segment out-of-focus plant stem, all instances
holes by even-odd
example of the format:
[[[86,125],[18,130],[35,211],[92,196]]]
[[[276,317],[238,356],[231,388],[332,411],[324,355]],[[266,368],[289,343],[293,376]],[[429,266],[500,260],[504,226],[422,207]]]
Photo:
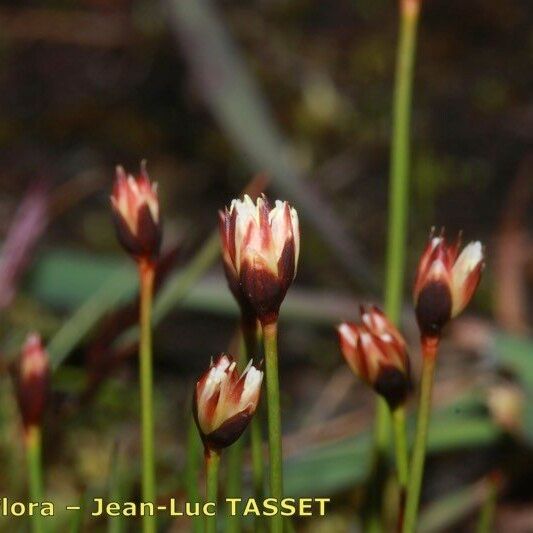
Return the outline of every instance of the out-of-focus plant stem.
[[[279,381],[278,370],[277,329],[277,323],[276,322],[263,326],[263,337],[266,366],[266,381],[268,416],[268,422],[270,465],[270,496],[280,502],[283,497],[282,448],[282,438]],[[283,517],[278,513],[271,518],[270,529],[272,533],[283,533]]]
[[[78,503],[79,509],[76,511],[74,511],[74,514],[71,520],[69,531],[71,533],[79,533],[83,530],[84,522],[85,511],[86,501],[86,495],[84,491],[80,496]]]
[[[410,467],[406,501],[402,533],[413,533],[416,529],[420,495],[423,477],[428,431],[431,409],[432,392],[439,338],[422,339],[423,360],[420,397],[418,409],[417,421],[414,445]]]
[[[395,81],[393,99],[393,117],[390,162],[389,207],[385,294],[385,311],[392,322],[398,324],[401,315],[406,255],[409,185],[410,141],[410,126],[412,91],[417,29],[420,9],[420,0],[400,0],[400,11],[399,38],[397,49]],[[394,433],[396,464],[400,484],[403,488],[407,478],[408,450],[406,444],[405,416],[396,413],[394,423]],[[377,435],[387,435],[382,441],[376,441],[376,446],[383,454],[388,443],[388,433],[389,418],[384,408],[378,406],[376,425],[384,427],[375,431]]]
[[[122,451],[119,444],[117,442],[113,449],[110,460],[110,469],[108,495],[109,501],[121,503],[125,500],[125,476]],[[107,533],[122,533],[126,528],[126,522],[124,517],[119,515],[120,516],[108,516],[107,521]]]
[[[41,444],[42,438],[40,425],[32,425],[27,428],[25,436],[26,442],[26,447],[28,475],[30,502],[42,502],[44,494],[42,467],[42,448]],[[45,530],[40,512],[32,513],[32,529],[33,533],[43,533]]]
[[[491,475],[486,483],[486,496],[480,511],[476,532],[479,533],[490,533],[493,529],[494,515],[495,515],[499,484],[499,475]]]
[[[220,459],[220,455],[218,451],[206,449],[205,452],[206,476],[206,502],[212,502],[217,503],[218,491],[218,475]],[[216,533],[216,513],[212,513],[205,518],[205,533]]]
[[[141,261],[139,265],[140,285],[140,336],[139,359],[139,369],[141,400],[142,451],[142,497],[144,502],[150,502],[155,504],[156,494],[154,440],[153,378],[152,345],[151,330],[152,326],[151,321],[152,304],[155,269],[153,262]],[[156,533],[156,522],[155,515],[145,514],[143,518],[143,533]]]
[[[205,240],[200,249],[186,267],[185,267],[169,280],[159,293],[156,299],[154,306],[153,320],[155,324],[159,323],[177,303],[188,293],[191,288],[199,279],[213,264],[220,255],[220,238],[218,228]],[[241,193],[255,197],[264,191],[268,183],[268,179],[264,174],[260,174],[253,177]]]
[[[213,264],[220,254],[219,234],[216,230],[205,240],[201,247],[188,264],[182,269],[172,276],[159,293],[154,304],[154,311],[153,316],[154,324],[158,324],[168,313],[187,293],[190,289]]]

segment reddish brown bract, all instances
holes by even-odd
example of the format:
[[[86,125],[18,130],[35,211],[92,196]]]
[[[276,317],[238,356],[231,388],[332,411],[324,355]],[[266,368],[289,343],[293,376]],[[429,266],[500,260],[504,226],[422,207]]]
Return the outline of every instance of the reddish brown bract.
[[[30,334],[24,343],[18,364],[15,370],[15,386],[17,399],[25,430],[33,426],[39,426],[41,425],[49,390],[50,372],[48,355],[42,345],[41,339],[38,334]]]
[[[339,342],[342,353],[351,369],[358,376],[386,399],[390,406],[394,408],[404,403],[411,386],[409,360],[404,339],[400,333],[381,311],[376,306],[369,309],[361,308],[361,323],[344,322],[338,326]]]
[[[154,260],[159,254],[162,233],[159,210],[159,202],[157,194],[157,184],[151,183],[146,170],[145,162],[142,162],[139,176],[127,175],[122,167],[118,166],[116,170],[116,177],[111,198],[112,211],[118,239],[122,246],[136,259]]]
[[[447,244],[443,233],[437,238],[432,232],[427,246],[420,259],[414,287],[415,312],[422,335],[428,337],[438,337],[443,326],[452,318],[456,316],[466,307],[479,283],[484,264],[482,245],[479,241],[468,243],[459,256],[460,238],[453,244]]]
[[[195,418],[200,434],[206,448],[217,450],[233,444],[240,436],[247,426],[256,410],[259,401],[263,372],[252,366],[251,361],[240,377],[233,358],[222,353],[197,382],[193,403]]]
[[[296,211],[286,202],[276,201],[273,209],[264,196],[258,198],[256,204],[246,195],[243,201],[234,199],[229,208],[219,212],[219,222],[224,266],[229,287],[244,313],[254,313],[263,324],[275,322],[283,299],[296,274],[300,243],[299,223]]]

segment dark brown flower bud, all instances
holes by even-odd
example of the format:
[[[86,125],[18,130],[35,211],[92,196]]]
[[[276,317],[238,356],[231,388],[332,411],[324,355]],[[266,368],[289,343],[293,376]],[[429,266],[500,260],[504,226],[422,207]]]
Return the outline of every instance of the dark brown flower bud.
[[[361,308],[361,324],[345,322],[338,326],[339,342],[342,353],[353,372],[385,399],[389,405],[393,409],[404,403],[411,389],[410,366],[405,342],[401,334],[376,306],[368,310]]]
[[[428,244],[419,262],[414,291],[415,312],[422,335],[426,337],[439,337],[442,329],[450,319],[458,315],[466,306],[472,297],[479,283],[484,264],[483,250],[480,241],[473,242],[466,246],[460,255],[458,254],[460,245],[459,238],[454,245],[448,245],[443,235],[436,237],[432,233]]]
[[[233,358],[222,353],[197,382],[194,397],[193,408],[197,425],[204,444],[208,449],[219,450],[233,444],[245,430],[256,410],[259,400],[263,376],[263,372],[254,367],[251,361],[240,377]]]
[[[33,426],[39,426],[41,425],[49,391],[50,371],[48,354],[42,345],[41,339],[38,334],[33,333],[28,336],[23,346],[21,355],[15,370],[15,387],[17,399],[25,430]]]
[[[160,249],[162,233],[159,209],[159,202],[157,192],[157,184],[151,183],[147,173],[145,164],[143,161],[139,176],[135,177],[126,174],[123,168],[119,166],[116,170],[116,178],[111,199],[113,214],[118,240],[125,249],[129,253],[136,259],[153,260],[158,257]]]

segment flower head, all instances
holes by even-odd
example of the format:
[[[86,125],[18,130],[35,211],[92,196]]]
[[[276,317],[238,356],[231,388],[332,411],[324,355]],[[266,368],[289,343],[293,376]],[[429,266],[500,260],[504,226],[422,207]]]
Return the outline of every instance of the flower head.
[[[284,297],[296,274],[300,244],[299,222],[296,210],[290,207],[288,203],[277,200],[272,208],[264,196],[259,197],[255,204],[246,194],[243,200],[233,200],[230,207],[218,213],[224,265],[230,289],[241,306],[252,309],[263,324],[275,321]]]
[[[126,174],[122,167],[118,166],[116,170],[116,177],[111,198],[111,202],[118,239],[122,246],[133,256],[138,259],[147,259],[152,260],[158,256],[160,247],[162,234],[159,209],[159,203],[156,183],[151,183],[146,170],[146,165],[144,160],[141,164],[140,174],[136,177]]]
[[[374,306],[369,309],[361,308],[361,323],[343,322],[337,328],[341,351],[348,364],[354,373],[386,399],[392,409],[404,403],[411,387],[410,370],[410,365],[405,342],[401,334],[382,312]]]
[[[448,244],[443,234],[437,237],[432,232],[427,246],[419,262],[414,289],[415,310],[419,326],[423,336],[432,337],[438,337],[443,326],[452,318],[458,315],[466,306],[472,297],[479,283],[484,264],[484,257],[482,245],[479,241],[469,243],[459,255],[460,238],[453,244]]]
[[[258,404],[263,376],[263,372],[254,367],[251,361],[240,377],[234,359],[230,355],[220,354],[198,381],[196,386],[193,405],[197,425],[206,447],[212,449],[221,449],[233,444],[240,436],[247,426],[256,410]]]
[[[50,373],[49,360],[48,355],[42,344],[40,336],[36,332],[28,335],[22,349],[19,361],[15,371],[15,387],[17,399],[23,422],[24,428],[41,425],[49,389]]]

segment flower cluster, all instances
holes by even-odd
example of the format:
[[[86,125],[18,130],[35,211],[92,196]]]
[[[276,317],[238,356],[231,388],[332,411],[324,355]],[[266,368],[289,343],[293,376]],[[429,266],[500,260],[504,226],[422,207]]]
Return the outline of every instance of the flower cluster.
[[[258,405],[263,377],[263,372],[254,367],[251,361],[240,376],[236,367],[236,363],[230,355],[221,354],[210,366],[197,382],[195,391],[193,404],[196,422],[206,448],[217,450],[231,445],[238,439],[249,423]]]
[[[444,325],[452,318],[456,317],[466,306],[472,297],[479,283],[484,264],[483,248],[479,241],[470,242],[459,255],[460,238],[453,244],[448,244],[443,234],[436,236],[432,233],[427,246],[420,259],[414,287],[415,312],[422,335],[428,337],[438,337]]]
[[[401,334],[380,310],[375,306],[368,309],[361,307],[361,323],[343,322],[338,327],[339,341],[342,353],[348,364],[356,375],[386,399],[392,409],[404,403],[411,387],[410,370],[410,365],[405,342]]]
[[[127,174],[120,165],[116,170],[116,178],[112,194],[110,198],[113,212],[115,225],[118,239],[122,246],[136,259],[153,260],[159,255],[162,233],[159,208],[159,202],[156,183],[151,183],[146,170],[146,165],[144,160],[141,164],[140,174],[136,177]]]
[[[233,200],[229,208],[219,212],[219,224],[222,246],[222,254],[226,275],[230,289],[244,313],[254,313],[264,325],[276,321],[280,306],[296,274],[300,245],[300,238],[298,217],[295,209],[291,208],[288,203],[277,200],[272,208],[265,196],[259,197],[255,204],[246,194],[243,200]]]
[[[404,525],[412,520],[421,480],[428,427],[435,360],[443,327],[465,309],[478,286],[485,263],[481,242],[471,242],[459,254],[460,238],[453,244],[447,243],[443,232],[437,236],[432,232],[419,262],[413,292],[415,312],[421,335],[423,366],[419,415],[410,473],[405,432],[404,405],[412,388],[411,367],[407,345],[400,331],[379,308],[361,306],[359,322],[343,322],[337,327],[340,349],[351,370],[387,402],[394,420],[398,480],[403,490],[407,490]],[[246,194],[242,200],[236,199],[219,214],[219,229],[224,270],[229,287],[241,310],[241,328],[247,351],[253,352],[258,339],[257,325],[261,325],[267,374],[270,480],[271,497],[283,498],[281,411],[279,397],[277,340],[277,324],[280,307],[296,275],[300,250],[300,233],[297,211],[286,202],[278,200],[272,205],[263,194],[255,202]],[[231,355],[220,354],[196,383],[193,401],[194,418],[206,450],[207,496],[216,499],[216,478],[221,450],[233,444],[242,434],[255,414],[261,394],[263,372],[252,364],[252,354],[248,353],[250,362],[241,375]],[[151,184],[143,163],[139,177],[128,176],[119,166],[111,200],[118,237],[124,248],[143,266],[154,266],[161,243],[161,226],[156,186]],[[254,431],[255,449],[260,446],[260,435]],[[284,524],[279,519],[272,529],[281,530]],[[410,489],[407,485],[410,475],[416,482]],[[378,409],[377,428],[384,412]],[[207,528],[214,532],[215,522],[210,521]],[[28,351],[37,350],[30,342]],[[152,279],[143,274],[140,281]],[[144,331],[150,326],[148,317]]]

